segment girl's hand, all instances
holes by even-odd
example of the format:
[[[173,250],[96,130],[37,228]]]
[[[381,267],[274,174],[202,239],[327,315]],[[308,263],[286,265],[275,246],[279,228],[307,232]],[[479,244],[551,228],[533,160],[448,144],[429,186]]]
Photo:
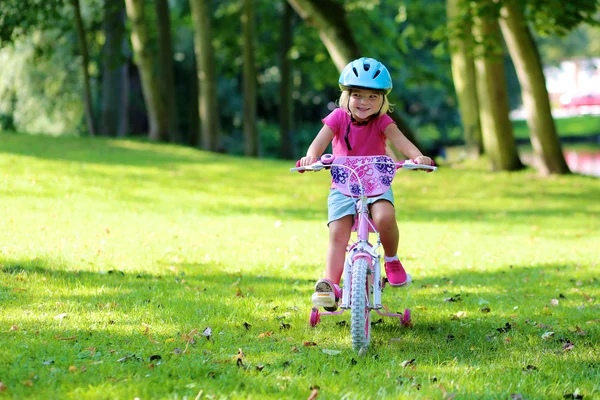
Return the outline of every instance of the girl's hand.
[[[306,156],[307,157],[302,157],[300,160],[299,166],[305,167],[311,165],[317,161],[319,160],[317,159],[319,158]]]
[[[425,165],[434,166],[435,165],[434,161],[430,158],[426,156],[419,156],[414,159],[414,162],[417,164],[421,164]],[[430,170],[424,170],[428,172],[433,172]]]

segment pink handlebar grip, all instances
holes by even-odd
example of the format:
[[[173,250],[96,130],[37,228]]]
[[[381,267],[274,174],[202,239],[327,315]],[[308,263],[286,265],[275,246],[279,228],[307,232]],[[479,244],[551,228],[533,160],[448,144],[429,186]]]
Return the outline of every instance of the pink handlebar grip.
[[[300,167],[300,160],[297,160],[296,165],[296,167]],[[296,172],[302,173],[306,172],[304,170],[300,170]]]
[[[329,165],[332,164],[335,158],[332,154],[324,154],[320,157],[320,161],[325,165]]]

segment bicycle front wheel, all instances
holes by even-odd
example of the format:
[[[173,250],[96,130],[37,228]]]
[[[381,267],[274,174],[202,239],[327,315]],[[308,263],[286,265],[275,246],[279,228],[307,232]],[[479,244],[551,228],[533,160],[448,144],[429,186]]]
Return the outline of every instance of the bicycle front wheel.
[[[352,270],[351,295],[351,333],[353,349],[358,351],[369,346],[371,328],[370,311],[368,307],[369,287],[367,277],[367,271],[369,266],[367,258],[359,258],[353,263]]]

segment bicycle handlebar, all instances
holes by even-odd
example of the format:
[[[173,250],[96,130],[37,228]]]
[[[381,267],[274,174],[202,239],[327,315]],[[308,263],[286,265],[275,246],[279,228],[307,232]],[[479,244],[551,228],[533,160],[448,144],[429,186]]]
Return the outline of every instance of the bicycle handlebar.
[[[332,154],[324,154],[319,160],[312,164],[308,166],[299,166],[299,161],[296,162],[296,167],[290,169],[290,172],[298,172],[302,173],[306,171],[319,171],[325,168],[330,168],[335,158]],[[423,164],[418,164],[411,160],[407,160],[399,162],[395,162],[396,169],[402,168],[412,170],[427,170],[428,172],[437,170],[437,167]]]

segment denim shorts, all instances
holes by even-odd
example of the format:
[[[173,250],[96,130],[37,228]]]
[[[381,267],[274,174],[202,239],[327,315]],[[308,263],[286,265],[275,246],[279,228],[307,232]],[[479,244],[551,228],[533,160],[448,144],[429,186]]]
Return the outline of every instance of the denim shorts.
[[[357,199],[346,196],[336,189],[332,188],[328,197],[328,224],[347,215],[356,215],[356,205]],[[388,200],[394,207],[394,197],[391,187],[383,194],[377,197],[369,198],[368,201],[369,205],[380,200]]]

